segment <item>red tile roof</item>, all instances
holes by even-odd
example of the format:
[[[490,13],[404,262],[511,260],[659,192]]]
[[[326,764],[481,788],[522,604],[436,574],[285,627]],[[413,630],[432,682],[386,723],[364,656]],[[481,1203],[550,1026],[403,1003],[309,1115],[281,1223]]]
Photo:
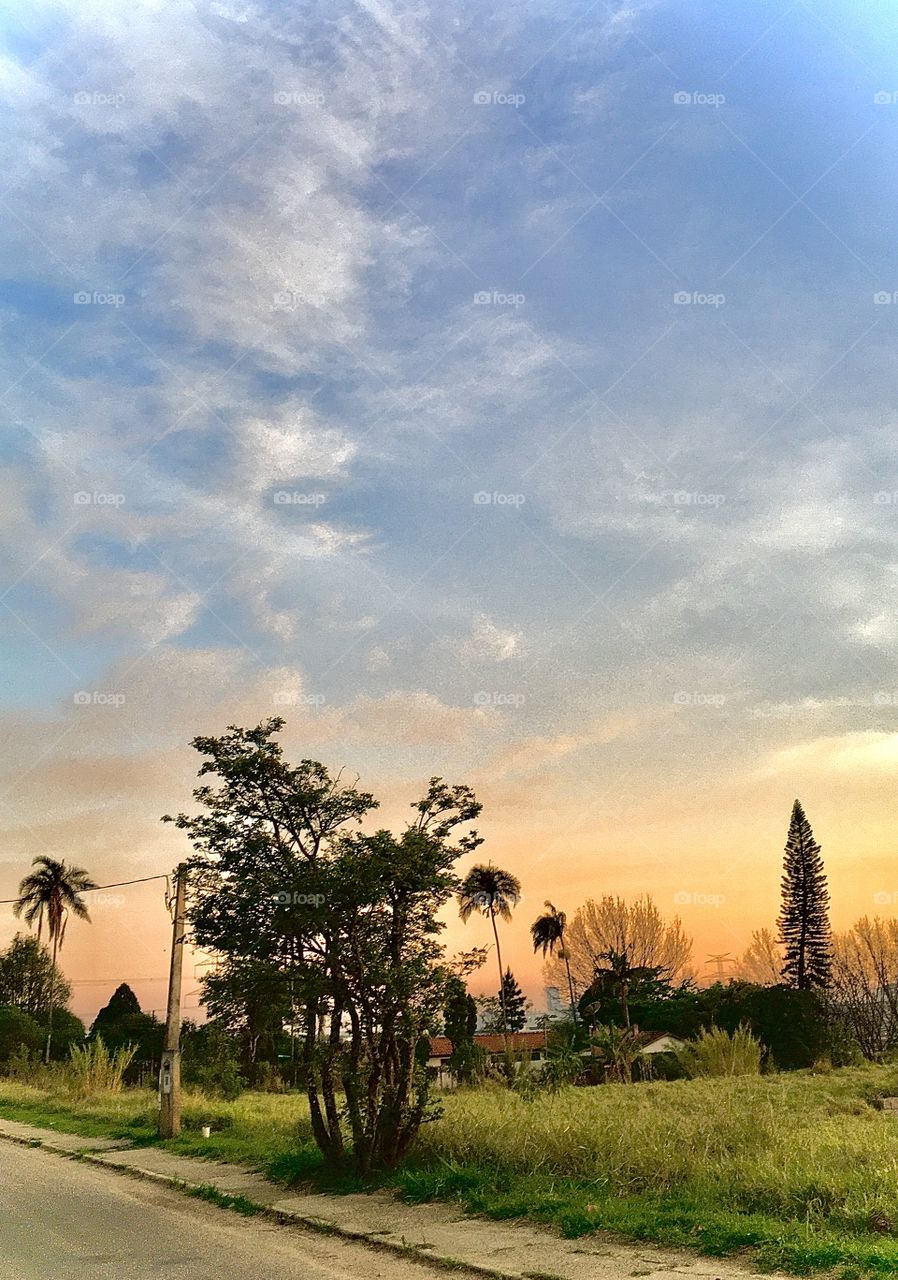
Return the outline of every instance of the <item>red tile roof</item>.
[[[514,1051],[531,1050],[544,1048],[546,1044],[546,1033],[542,1031],[526,1031],[507,1034],[507,1047]],[[499,1034],[489,1034],[479,1033],[474,1036],[474,1044],[490,1053],[503,1053],[506,1046],[506,1038]],[[449,1057],[453,1050],[452,1042],[447,1036],[435,1036],[430,1038],[430,1057]]]

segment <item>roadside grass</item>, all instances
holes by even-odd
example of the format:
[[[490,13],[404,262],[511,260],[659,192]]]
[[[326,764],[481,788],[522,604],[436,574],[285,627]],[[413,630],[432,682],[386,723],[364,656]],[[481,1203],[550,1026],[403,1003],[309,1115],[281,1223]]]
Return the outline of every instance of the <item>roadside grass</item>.
[[[463,1090],[443,1097],[444,1115],[425,1127],[412,1159],[384,1182],[409,1201],[450,1200],[472,1212],[499,1220],[530,1219],[574,1238],[601,1231],[720,1256],[749,1251],[754,1265],[800,1273],[835,1269],[845,1277],[898,1273],[898,1116],[876,1108],[879,1097],[898,1093],[898,1068],[867,1066],[818,1075],[809,1072],[563,1090],[528,1100],[502,1087]],[[278,1182],[339,1192],[362,1189],[357,1178],[327,1174],[312,1140],[305,1101],[301,1096],[248,1093],[231,1103],[186,1091],[183,1134],[166,1149],[254,1166]],[[92,1136],[108,1135],[155,1143],[156,1098],[150,1090],[102,1094],[80,1101],[0,1079],[0,1116]],[[200,1135],[205,1123],[213,1129],[209,1140]]]

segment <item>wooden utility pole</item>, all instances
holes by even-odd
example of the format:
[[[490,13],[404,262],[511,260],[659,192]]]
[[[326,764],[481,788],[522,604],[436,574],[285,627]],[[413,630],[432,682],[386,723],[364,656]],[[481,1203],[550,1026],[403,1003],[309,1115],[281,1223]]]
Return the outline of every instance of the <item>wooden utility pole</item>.
[[[186,867],[182,863],[177,869],[166,1027],[160,1070],[160,1107],[159,1135],[164,1139],[178,1136],[181,1129],[181,1110],[180,1047],[182,974],[186,929]]]

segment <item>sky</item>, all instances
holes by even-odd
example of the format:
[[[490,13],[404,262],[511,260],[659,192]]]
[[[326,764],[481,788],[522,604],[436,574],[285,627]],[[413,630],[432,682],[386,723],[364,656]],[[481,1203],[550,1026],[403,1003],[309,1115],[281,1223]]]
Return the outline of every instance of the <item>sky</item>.
[[[189,739],[283,714],[285,750],[352,770],[381,798],[383,823],[401,825],[432,774],[473,785],[484,804],[482,854],[520,876],[524,893],[503,952],[535,1002],[543,983],[526,932],[547,897],[571,913],[587,896],[648,893],[694,937],[698,971],[711,953],[743,951],[752,929],[774,924],[788,812],[799,795],[824,849],[835,927],[898,908],[892,810],[898,747],[898,476],[895,457],[898,313],[898,4],[540,0],[511,5],[374,0],[286,3],[38,1],[0,5],[0,448],[0,643],[3,649],[0,898],[12,897],[33,856],[44,853],[85,866],[100,885],[165,873],[184,855],[183,835],[158,818],[190,807],[198,760]],[[93,925],[72,924],[61,961],[88,1018],[124,978],[150,1009],[163,1007],[169,927],[159,881],[93,894]],[[450,922],[450,946],[489,942],[486,922]],[[17,930],[9,907],[0,907],[0,946]],[[195,1007],[198,957],[184,1004]]]

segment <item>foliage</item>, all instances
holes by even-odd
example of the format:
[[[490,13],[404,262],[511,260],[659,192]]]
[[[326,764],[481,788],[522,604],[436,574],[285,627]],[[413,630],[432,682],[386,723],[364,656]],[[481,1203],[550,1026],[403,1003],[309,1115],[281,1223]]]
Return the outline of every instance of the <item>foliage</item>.
[[[245,1081],[240,1072],[238,1057],[239,1045],[223,1023],[213,1020],[199,1026],[186,1023],[182,1037],[182,1074],[185,1084],[197,1086],[212,1096],[232,1100],[238,1098],[245,1087]]]
[[[815,841],[811,827],[800,802],[795,799],[785,849],[781,912],[779,918],[780,942],[784,946],[783,980],[800,989],[827,988],[831,975],[831,942],[828,910],[829,892],[819,844]]]
[[[746,1026],[740,1025],[733,1033],[717,1027],[703,1030],[696,1040],[686,1045],[677,1055],[687,1075],[691,1077],[752,1075],[760,1072],[763,1047]]]
[[[164,1025],[153,1016],[142,1012],[136,996],[127,984],[120,984],[106,1006],[101,1009],[92,1026],[89,1038],[92,1041],[100,1037],[111,1052],[128,1045],[133,1046],[135,1061],[157,1063],[161,1056],[164,1033]]]
[[[23,1010],[12,1006],[0,1006],[0,1065],[5,1065],[17,1055],[21,1056],[21,1049],[29,1052],[37,1049],[42,1041],[42,1028],[36,1020]]]
[[[45,1017],[49,1010],[51,981],[54,987],[56,1003],[64,1007],[71,995],[71,990],[58,969],[54,969],[49,951],[34,937],[17,934],[4,952],[0,952],[0,1005],[13,1006],[34,1017]]]
[[[760,985],[776,985],[780,983],[784,957],[780,946],[773,934],[768,928],[752,931],[750,944],[744,953],[739,968],[739,975],[743,980]]]
[[[512,1033],[522,1031],[526,1024],[526,1014],[528,1003],[520,987],[510,969],[505,970],[498,999],[504,1014],[504,1029]]]
[[[598,900],[588,900],[566,924],[564,951],[569,962],[575,989],[583,993],[593,984],[596,972],[606,967],[609,953],[627,957],[627,963],[635,969],[657,969],[668,983],[677,984],[686,977],[692,946],[678,918],[666,922],[650,896],[644,895],[629,903],[621,898],[608,895]],[[557,985],[563,986],[566,979],[565,961],[557,956],[547,964],[547,973]]]
[[[568,953],[565,949],[564,942],[567,919],[566,914],[555,907],[550,901],[546,900],[544,904],[545,910],[531,925],[531,936],[534,952],[541,951],[544,958],[557,955],[564,965],[570,1003],[571,1017],[576,1024],[577,1018],[577,1003]]]
[[[638,1031],[634,1028],[627,1027],[623,1028],[611,1024],[595,1027],[591,1036],[591,1043],[594,1055],[602,1063],[607,1080],[619,1083],[629,1083],[632,1079],[632,1070],[641,1053],[641,1043]]]
[[[78,1097],[83,1098],[105,1092],[119,1092],[122,1088],[124,1074],[133,1059],[135,1051],[133,1047],[122,1047],[111,1053],[99,1037],[81,1046],[73,1046],[62,1076],[63,1087]]]
[[[85,1037],[85,1026],[77,1016],[67,1009],[57,1007],[53,1014],[53,1027],[50,1062],[63,1062],[68,1059],[71,1049],[84,1043]],[[47,1030],[47,1019],[39,1019],[45,1034]]]
[[[67,920],[70,914],[87,921],[90,917],[81,895],[96,887],[85,870],[39,854],[31,864],[39,869],[22,878],[13,911],[17,917],[22,915],[30,928],[37,919],[39,943],[41,938],[45,915],[52,949],[52,964],[51,975],[55,975],[57,955],[64,941]],[[47,1008],[45,1062],[49,1063],[51,1057],[54,1007],[60,1002],[54,984],[51,980]]]
[[[856,922],[850,930],[834,937],[830,996],[833,1004],[867,1059],[874,1060],[898,1044],[898,921],[865,917]]]
[[[504,976],[497,922],[497,917],[510,922],[513,909],[521,899],[521,884],[514,875],[490,864],[476,864],[467,874],[460,888],[458,897],[460,918],[465,922],[475,913],[483,914],[490,919],[494,937],[500,986],[499,997],[502,1017],[500,1030],[504,1033],[509,1030],[508,1015],[504,1000]]]
[[[293,1022],[293,1003],[291,999],[291,976],[279,961],[225,956],[217,967],[201,979],[203,1002],[212,1018],[235,1039],[242,1073],[253,1083],[262,1078],[264,1066],[277,1062],[279,1052],[286,1040],[284,1027]]]
[[[475,818],[481,809],[470,790],[432,779],[426,795],[414,806],[415,818],[398,837],[385,830],[363,835],[358,825],[376,806],[372,796],[330,775],[323,765],[309,760],[289,766],[275,738],[284,721],[275,718],[249,730],[231,727],[223,738],[196,738],[193,745],[206,759],[199,774],[216,776],[218,788],[203,784],[193,793],[204,812],[175,819],[194,844],[190,921],[196,940],[236,965],[259,963],[277,967],[290,981],[302,1035],[299,1051],[315,1141],[331,1165],[350,1164],[361,1175],[399,1163],[428,1115],[428,1075],[419,1055],[420,1045],[439,1022],[448,974],[442,962],[440,909],[459,888],[453,864],[480,844],[474,831],[456,838],[457,828]]]
[[[452,973],[446,980],[446,992],[443,1012],[444,1033],[452,1043],[453,1049],[448,1065],[459,1084],[469,1084],[481,1072],[483,1055],[473,1041],[477,1026],[477,1005],[460,977]]]

